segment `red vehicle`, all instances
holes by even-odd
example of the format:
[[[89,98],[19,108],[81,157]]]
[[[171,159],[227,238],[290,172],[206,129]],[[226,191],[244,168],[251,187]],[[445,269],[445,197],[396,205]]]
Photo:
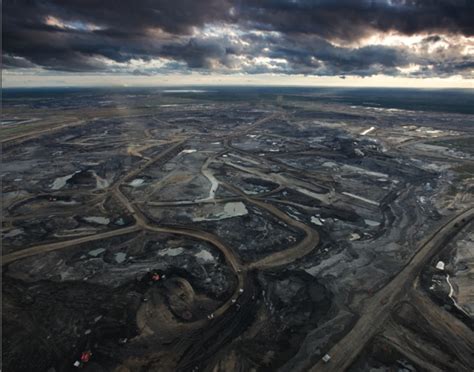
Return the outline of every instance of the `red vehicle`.
[[[80,357],[81,362],[86,363],[89,361],[92,355],[92,353],[90,351],[86,351],[82,353],[81,358]]]

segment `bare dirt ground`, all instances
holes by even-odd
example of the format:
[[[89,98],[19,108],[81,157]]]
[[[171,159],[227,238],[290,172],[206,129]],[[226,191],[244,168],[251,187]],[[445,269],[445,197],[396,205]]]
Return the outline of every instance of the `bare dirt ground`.
[[[405,362],[421,370],[468,370],[474,361],[469,351],[474,345],[472,330],[462,317],[439,306],[420,287],[420,274],[474,218],[469,188],[452,191],[458,176],[453,165],[470,168],[472,159],[453,150],[445,157],[437,147],[415,147],[426,142],[399,130],[398,123],[414,114],[407,112],[398,119],[380,110],[376,129],[368,139],[366,111],[344,106],[309,106],[296,100],[288,106],[256,102],[218,104],[211,100],[181,101],[177,98],[158,110],[145,105],[120,113],[108,108],[73,111],[60,124],[43,113],[37,125],[8,131],[2,142],[6,147],[4,243],[8,249],[2,257],[5,286],[4,318],[8,337],[4,359],[7,366],[15,365],[23,353],[32,357],[20,362],[18,371],[27,370],[36,362],[40,369],[69,370],[82,351],[90,349],[95,357],[85,370],[150,371],[298,370],[325,371],[361,370]],[[351,110],[351,125],[335,119],[324,122],[314,119],[328,110],[336,116]],[[457,134],[443,135],[437,141],[449,141]],[[327,363],[321,359],[326,353],[331,357]],[[421,120],[436,120],[429,114]]]

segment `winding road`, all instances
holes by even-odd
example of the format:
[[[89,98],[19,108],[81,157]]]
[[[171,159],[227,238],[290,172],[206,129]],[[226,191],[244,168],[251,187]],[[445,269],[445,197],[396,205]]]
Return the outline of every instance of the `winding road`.
[[[206,241],[216,248],[224,257],[226,262],[234,272],[238,280],[238,284],[233,295],[214,312],[216,318],[224,316],[233,305],[233,300],[239,297],[240,291],[245,288],[247,270],[262,269],[285,265],[307,254],[317,247],[319,240],[319,235],[317,231],[301,222],[294,220],[273,205],[255,197],[251,197],[236,187],[225,183],[220,184],[239,195],[241,199],[267,211],[287,224],[304,232],[305,236],[303,240],[283,251],[277,252],[255,262],[243,265],[230,248],[216,236],[208,232],[186,228],[153,225],[140,209],[123,194],[121,186],[136,177],[147,168],[161,161],[167,161],[181,151],[188,138],[186,138],[173,142],[168,148],[151,158],[137,155],[138,148],[134,148],[134,154],[145,160],[142,164],[121,177],[112,185],[105,190],[106,194],[110,194],[135,218],[135,224],[124,228],[65,241],[40,245],[24,249],[2,256],[2,265],[6,265],[16,260],[33,256],[39,254],[63,249],[85,243],[140,231],[148,231],[160,233],[166,233],[186,236]],[[213,202],[219,182],[207,168],[213,158],[209,157],[200,172],[211,181],[211,185],[208,198],[193,202],[193,204]],[[280,114],[272,114],[237,132],[229,134],[226,139],[247,133],[262,124],[278,116]],[[145,149],[150,147],[154,144],[148,144],[140,149]],[[172,202],[168,205],[179,205],[180,202]],[[197,322],[203,325],[208,321],[201,320]]]

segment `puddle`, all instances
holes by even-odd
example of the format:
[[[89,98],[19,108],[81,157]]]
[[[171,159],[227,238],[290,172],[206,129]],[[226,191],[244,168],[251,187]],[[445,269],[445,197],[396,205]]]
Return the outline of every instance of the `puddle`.
[[[117,225],[121,226],[125,225],[125,220],[121,217],[117,219],[114,223]]]
[[[327,161],[329,162],[326,162],[322,163],[322,166],[325,167],[334,168],[338,167],[338,164],[333,162]]]
[[[312,216],[311,218],[311,222],[316,225],[321,226],[323,226],[323,223],[320,218]]]
[[[75,205],[80,204],[76,201],[74,200],[69,201],[60,200],[56,201],[57,204],[64,205]]]
[[[117,252],[119,253],[116,253],[114,258],[117,263],[122,263],[126,260],[127,254],[122,252]]]
[[[194,222],[209,221],[215,221],[234,217],[243,216],[248,214],[248,210],[243,202],[228,202],[224,206],[220,205],[212,206],[212,209],[208,209],[200,210],[201,216],[195,216],[193,219]],[[207,213],[204,215],[202,214]]]
[[[205,250],[202,250],[194,256],[199,259],[208,262],[214,261],[214,259],[213,255],[209,252]]]
[[[75,174],[80,172],[81,171],[77,171],[73,173],[65,176],[59,177],[54,180],[52,186],[51,184],[51,189],[54,190],[58,190],[64,187],[69,179],[71,179]]]
[[[83,219],[88,222],[94,223],[102,225],[106,225],[109,224],[110,220],[109,218],[97,216],[91,216],[89,217],[84,217]]]
[[[134,187],[138,187],[142,185],[145,181],[144,179],[138,178],[136,179],[135,179],[129,183],[129,186]]]
[[[89,255],[95,257],[99,256],[101,254],[107,250],[103,248],[98,248],[93,250],[92,250],[88,252]]]
[[[59,190],[63,188],[66,184],[68,180],[72,178],[75,174],[83,172],[81,171],[77,171],[73,173],[68,175],[56,178],[53,182],[51,186],[52,191],[53,190]],[[93,176],[96,180],[96,188],[99,189],[103,189],[109,187],[110,184],[108,180],[103,178],[98,175],[97,175],[95,171],[89,171]]]
[[[158,253],[159,256],[173,256],[171,257],[177,256],[183,253],[184,252],[184,248],[179,247],[177,248],[169,248],[162,250],[159,252]]]
[[[380,222],[375,221],[367,219],[364,220],[364,221],[366,225],[370,226],[371,227],[378,227],[380,224]]]

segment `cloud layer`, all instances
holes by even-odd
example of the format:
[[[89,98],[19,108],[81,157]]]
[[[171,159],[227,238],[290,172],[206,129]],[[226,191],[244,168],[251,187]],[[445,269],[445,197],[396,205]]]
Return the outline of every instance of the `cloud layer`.
[[[133,0],[7,0],[3,5],[3,66],[15,70],[49,70],[75,72],[130,73],[141,75],[198,71],[204,73],[255,73],[302,74],[321,76],[370,76],[380,74],[393,76],[446,77],[457,75],[472,79],[474,68],[474,0],[373,0],[369,1],[335,0]]]

